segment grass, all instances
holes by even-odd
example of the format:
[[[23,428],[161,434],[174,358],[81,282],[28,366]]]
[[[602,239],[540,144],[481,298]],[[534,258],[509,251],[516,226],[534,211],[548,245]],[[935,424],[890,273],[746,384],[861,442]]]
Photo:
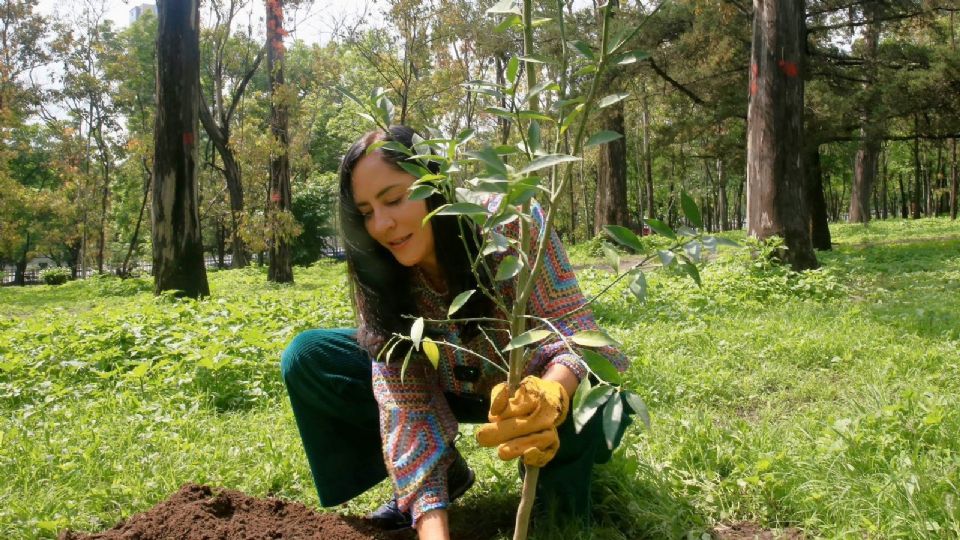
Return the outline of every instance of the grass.
[[[612,462],[598,468],[594,488],[596,528],[588,532],[540,530],[538,538],[698,538],[716,523],[752,520],[772,529],[799,527],[811,538],[960,538],[960,418],[960,224],[940,219],[834,226],[835,251],[819,253],[824,269],[796,274],[729,252],[704,268],[702,290],[685,278],[652,272],[647,302],[640,304],[621,286],[597,303],[596,313],[634,361],[626,379],[645,398],[653,416],[652,431],[630,430]],[[298,271],[295,287],[269,285],[260,269],[211,273],[212,300],[197,302],[152,297],[147,280],[96,279],[57,287],[0,288],[0,529],[0,538],[50,538],[60,529],[99,530],[160,501],[187,481],[237,488],[257,496],[272,495],[318,504],[278,371],[279,352],[303,328],[352,325],[342,265],[322,264]],[[473,444],[469,425],[461,446],[480,479],[454,511],[453,520],[499,522],[516,501],[516,470]],[[383,484],[340,510],[358,513],[377,505],[390,489]],[[589,268],[579,273],[584,290],[597,292],[610,280],[610,273]],[[575,259],[589,261],[591,247],[577,246]]]

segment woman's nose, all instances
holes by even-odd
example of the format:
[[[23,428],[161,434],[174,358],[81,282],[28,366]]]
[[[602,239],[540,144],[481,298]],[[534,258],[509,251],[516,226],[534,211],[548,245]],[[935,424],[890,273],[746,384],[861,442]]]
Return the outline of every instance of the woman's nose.
[[[378,232],[384,232],[395,226],[395,221],[392,217],[389,212],[376,212],[373,219],[374,221],[374,229]]]

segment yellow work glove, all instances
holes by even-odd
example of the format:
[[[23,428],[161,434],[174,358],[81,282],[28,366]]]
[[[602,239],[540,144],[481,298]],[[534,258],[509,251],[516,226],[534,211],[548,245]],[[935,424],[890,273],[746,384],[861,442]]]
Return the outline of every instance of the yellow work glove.
[[[505,383],[496,384],[491,393],[491,404],[488,417],[491,422],[480,427],[476,433],[478,444],[487,447],[498,446],[498,455],[504,461],[522,456],[525,465],[543,467],[553,458],[559,447],[557,428],[566,418],[569,406],[569,398],[565,389],[560,383],[528,375],[510,397]]]

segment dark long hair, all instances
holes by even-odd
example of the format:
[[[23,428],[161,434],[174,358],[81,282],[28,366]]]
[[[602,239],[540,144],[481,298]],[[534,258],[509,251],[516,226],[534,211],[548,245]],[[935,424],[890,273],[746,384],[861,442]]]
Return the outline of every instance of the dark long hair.
[[[354,201],[352,176],[355,166],[367,153],[370,146],[379,140],[394,141],[413,150],[415,132],[407,126],[392,126],[386,131],[373,131],[366,134],[353,144],[343,158],[340,169],[339,203],[340,223],[349,277],[354,295],[355,308],[362,321],[360,344],[375,356],[393,333],[408,334],[412,321],[406,316],[418,314],[412,292],[412,269],[401,265],[390,252],[371,237],[366,229],[363,218]],[[477,288],[478,284],[471,268],[472,261],[478,256],[480,242],[476,228],[468,221],[458,224],[459,216],[438,216],[431,218],[437,261],[448,288],[451,299],[461,292]],[[493,304],[479,290],[458,313],[458,317],[468,318],[490,316]],[[424,165],[400,152],[381,147],[373,151],[375,155],[400,171],[399,163],[404,161]],[[448,202],[445,196],[438,192],[426,199],[427,209],[431,211]],[[425,165],[433,173],[439,172],[439,164],[431,161]],[[466,337],[476,332],[476,325],[466,325]]]

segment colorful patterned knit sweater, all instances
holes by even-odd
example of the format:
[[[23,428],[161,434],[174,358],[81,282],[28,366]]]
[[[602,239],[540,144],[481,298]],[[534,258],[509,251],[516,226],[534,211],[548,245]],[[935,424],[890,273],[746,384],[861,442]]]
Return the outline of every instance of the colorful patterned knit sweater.
[[[494,385],[506,379],[505,373],[474,355],[440,344],[440,363],[436,369],[418,354],[413,356],[401,382],[401,359],[373,363],[373,390],[380,409],[380,426],[385,460],[401,509],[411,510],[415,524],[426,511],[448,507],[446,469],[453,460],[452,443],[458,431],[458,424],[444,396],[444,391],[487,396]],[[557,233],[551,233],[542,269],[528,303],[528,314],[550,320],[565,336],[581,331],[598,329],[591,310],[586,308],[570,313],[586,302]],[[557,337],[540,343],[529,363],[527,373],[541,375],[554,365],[560,364],[570,368],[580,380],[588,373],[582,361]],[[504,331],[491,330],[465,342],[461,342],[459,325],[451,323],[445,326],[435,325],[428,327],[441,333],[441,340],[458,345],[487,358],[499,361],[504,356],[500,352],[509,340]],[[445,319],[450,299],[430,287],[420,272],[413,272],[414,295],[421,317],[438,320]],[[604,347],[596,350],[606,357],[622,372],[629,362],[616,348]],[[465,382],[454,377],[454,366],[467,366],[478,369],[481,375],[474,383]],[[513,279],[499,283],[498,289],[507,306],[512,305],[515,294]],[[543,227],[544,217],[539,206],[533,205],[533,215],[537,226],[532,228],[535,238]],[[515,238],[519,236],[519,219],[504,227],[503,234]],[[500,202],[499,197],[488,201],[488,207],[492,212]],[[509,251],[495,258],[493,272],[506,255]]]

